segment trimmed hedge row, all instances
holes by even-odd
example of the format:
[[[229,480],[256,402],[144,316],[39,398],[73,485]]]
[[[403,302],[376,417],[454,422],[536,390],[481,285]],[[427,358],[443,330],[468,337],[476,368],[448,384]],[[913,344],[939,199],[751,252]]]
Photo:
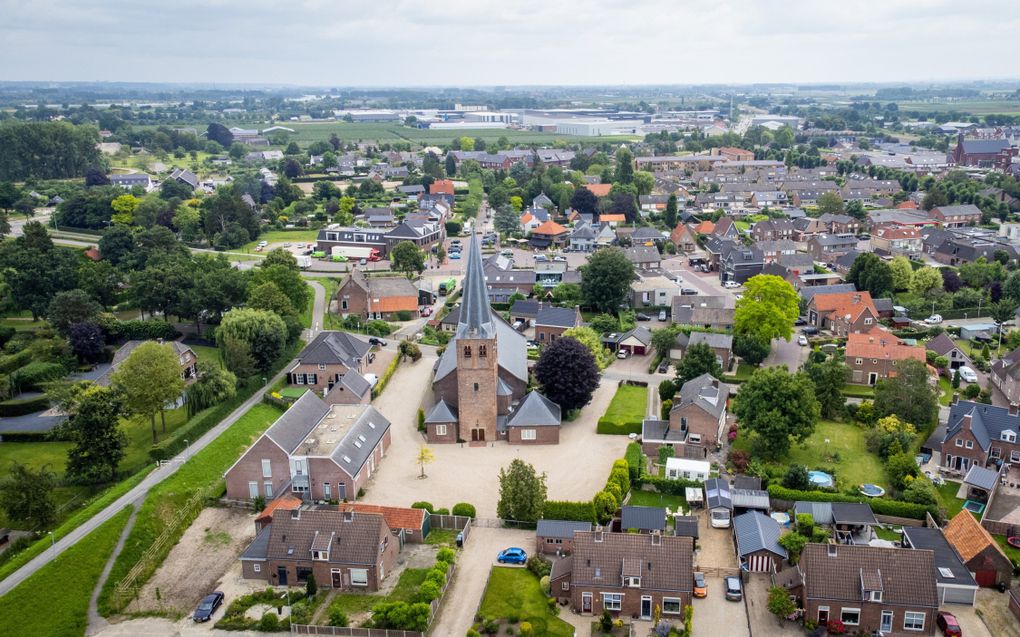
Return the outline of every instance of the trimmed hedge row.
[[[158,320],[140,320],[136,319],[124,321],[115,320],[104,320],[100,319],[100,326],[106,333],[108,342],[124,340],[154,340],[158,339],[173,340],[180,335],[172,323]]]
[[[0,417],[16,417],[44,410],[49,407],[49,400],[45,395],[24,399],[13,399],[0,402]]]
[[[0,441],[8,443],[29,442],[48,442],[53,440],[48,431],[29,431],[27,432],[7,432],[0,434]]]
[[[925,513],[931,513],[934,518],[939,519],[940,515],[937,505],[928,506],[879,498],[873,498],[821,491],[803,491],[785,488],[778,484],[772,484],[767,488],[771,498],[793,502],[797,500],[819,502],[844,502],[867,503],[875,514],[916,519],[925,519]]]
[[[614,420],[603,417],[599,419],[597,426],[597,434],[620,435],[628,435],[632,433],[638,434],[642,434],[642,422],[638,421],[624,422],[620,423]]]
[[[641,485],[649,485],[655,487],[656,491],[662,494],[670,495],[685,496],[685,489],[688,487],[702,488],[703,484],[698,481],[682,479],[669,479],[656,476],[645,475],[638,479],[637,483]]]
[[[644,462],[644,457],[641,444],[634,442],[628,444],[625,454],[625,458],[628,464],[630,475],[632,482],[637,482],[640,478],[643,472]]]
[[[393,359],[388,366],[383,374],[378,381],[376,385],[372,390],[371,395],[373,399],[377,398],[385,388],[400,362],[401,356],[397,355]]]
[[[544,506],[543,513],[543,519],[556,520],[569,520],[582,521],[596,523],[595,509],[591,501],[583,502],[561,501],[547,501]]]

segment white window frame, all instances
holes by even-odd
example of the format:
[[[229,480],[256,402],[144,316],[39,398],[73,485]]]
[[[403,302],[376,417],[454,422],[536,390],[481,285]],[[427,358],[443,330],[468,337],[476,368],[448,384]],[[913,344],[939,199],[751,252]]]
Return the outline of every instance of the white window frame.
[[[266,481],[263,483],[264,487],[264,492],[267,499],[273,499],[273,485],[271,481]]]
[[[817,610],[818,615],[816,617],[816,621],[820,621],[821,614],[824,612],[829,620],[831,617],[831,612],[829,606],[819,606]]]
[[[331,486],[329,482],[323,482],[323,499],[328,500],[332,499]]]
[[[1016,434],[1011,431],[1004,431],[1002,435],[1002,440],[1007,442],[1014,443],[1016,442]]]
[[[438,436],[443,436],[447,435],[447,425],[435,425],[435,434]]]
[[[521,440],[537,440],[537,431],[534,429],[521,429]]]
[[[880,631],[883,626],[888,626],[888,630],[892,630],[894,619],[894,615],[893,611],[883,610],[880,616]],[[888,622],[884,622],[886,618],[888,618]]]
[[[263,458],[261,459],[262,477],[265,478],[272,478],[272,470],[271,459]]]
[[[351,586],[366,587],[368,586],[368,569],[350,569],[350,578]]]
[[[248,481],[249,493],[249,497],[253,499],[258,497],[259,493],[258,482],[256,481]]]
[[[317,367],[318,370],[325,370],[326,368],[326,364],[319,363]]]
[[[261,564],[257,563],[253,563],[253,572],[258,573],[262,572],[261,571]]]
[[[699,434],[690,434],[689,437],[689,442],[697,444],[701,444],[701,435]]]
[[[661,608],[663,614],[678,615],[682,613],[683,609],[682,601],[680,598],[672,597],[663,597]],[[667,605],[675,602],[677,610],[667,610]]]
[[[1012,450],[1010,454],[1010,458],[1012,463],[1020,462],[1020,451],[1016,450]]]
[[[862,365],[863,363],[863,359],[861,358],[856,358],[855,363],[857,365]]]
[[[622,610],[623,599],[624,595],[621,593],[607,593],[601,592],[603,609],[611,611],[618,611]]]
[[[990,452],[990,456],[997,459],[1001,457],[1001,449],[997,447],[992,447]]]
[[[861,610],[858,608],[842,608],[840,614],[840,619],[842,623],[848,626],[856,626],[860,625],[861,615]],[[857,617],[856,621],[851,622],[844,618],[846,613],[857,613]]]
[[[882,602],[882,591],[870,591],[870,601],[875,602]]]
[[[569,591],[570,586],[568,581],[563,581],[561,584],[561,590],[565,591]]]
[[[973,441],[971,440],[966,440],[965,443],[965,448],[968,449],[973,449]]]
[[[924,630],[926,616],[924,612],[910,611],[906,611],[904,614],[904,630],[915,631],[919,632]],[[912,626],[916,625],[912,622],[908,627],[908,622],[912,619],[916,622],[919,617],[920,624],[917,628]]]
[[[961,438],[957,438],[955,441],[956,448],[957,447],[963,447],[963,441]]]

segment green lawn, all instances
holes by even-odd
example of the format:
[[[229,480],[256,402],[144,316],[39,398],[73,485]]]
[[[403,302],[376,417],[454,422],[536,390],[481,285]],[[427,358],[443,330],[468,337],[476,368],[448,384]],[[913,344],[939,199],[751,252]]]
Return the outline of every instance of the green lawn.
[[[91,594],[130,514],[127,508],[49,563],[0,599],[0,616],[8,618],[0,624],[0,637],[68,637],[84,635],[87,623],[87,610]]]
[[[874,387],[868,385],[846,384],[841,391],[843,395],[848,397],[869,398],[874,398]]]
[[[942,376],[939,376],[938,381],[938,386],[940,393],[939,401],[941,405],[948,406],[951,402],[954,391],[950,380]]]
[[[454,529],[431,529],[425,540],[427,544],[453,547],[455,543],[458,531]]]
[[[535,636],[573,637],[575,631],[571,625],[550,613],[546,598],[539,586],[539,581],[534,574],[525,569],[502,567],[493,567],[478,613],[485,619],[506,619],[512,615],[518,617],[520,622],[528,622],[532,624]]]
[[[864,483],[872,483],[887,487],[885,473],[880,459],[866,449],[865,430],[854,425],[822,420],[817,423],[815,431],[803,445],[796,444],[792,446],[788,457],[783,462],[774,464],[784,469],[791,464],[805,465],[810,470],[822,470],[834,475],[840,489]],[[750,451],[751,445],[747,435],[740,434],[734,444],[734,449]]]
[[[877,526],[872,528],[874,529],[876,535],[881,539],[893,542],[899,542],[902,538],[902,534],[896,532],[890,529],[881,526]]]
[[[1009,545],[1005,536],[995,535],[994,537],[1007,556],[1015,565],[1020,564],[1020,549],[1013,547]]]
[[[741,361],[732,375],[724,375],[723,379],[725,382],[736,383],[742,383],[748,381],[756,370],[760,368]]]
[[[641,424],[647,412],[648,391],[646,387],[630,385],[620,385],[603,417],[598,422],[598,433],[611,434],[618,434],[641,433]]]
[[[397,584],[389,595],[346,593],[336,595],[329,608],[339,608],[350,617],[351,614],[369,612],[376,604],[393,601],[415,601],[418,590],[430,569],[420,568],[407,568],[401,573]]]
[[[681,507],[686,508],[687,506],[686,500],[682,496],[663,494],[636,489],[632,489],[627,505],[632,506],[667,507],[674,511]]]
[[[269,249],[280,246],[273,246],[274,243],[303,243],[317,240],[318,233],[318,229],[303,229],[285,230],[272,230],[264,232],[256,239],[236,249],[236,251],[243,252],[251,252],[262,241],[266,241],[270,244]]]
[[[199,361],[208,361],[213,363],[218,366],[222,367],[223,366],[220,354],[220,350],[216,347],[210,346],[197,345],[189,344],[188,346],[195,352],[199,359]]]
[[[950,519],[962,510],[965,501],[957,498],[956,495],[960,487],[960,483],[946,480],[942,485],[937,487],[940,502],[940,506],[946,510],[947,519]]]
[[[129,536],[124,549],[118,557],[100,598],[100,611],[107,615],[116,610],[111,607],[112,595],[115,586],[139,560],[144,552],[163,531],[165,527],[164,521],[170,513],[178,509],[197,491],[222,483],[222,475],[260,434],[283,413],[276,407],[260,402],[254,406],[213,442],[183,465],[176,473],[150,491],[140,509],[136,523]],[[138,583],[146,581],[154,571],[154,565]],[[178,528],[182,534],[187,525]],[[166,548],[167,553],[172,547],[172,542]]]

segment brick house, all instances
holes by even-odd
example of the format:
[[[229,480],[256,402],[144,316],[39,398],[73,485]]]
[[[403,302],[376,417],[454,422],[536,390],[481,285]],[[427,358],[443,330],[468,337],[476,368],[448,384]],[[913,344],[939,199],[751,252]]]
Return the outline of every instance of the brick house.
[[[1010,166],[1012,157],[1015,157],[1017,153],[1016,149],[1011,147],[1008,139],[965,139],[962,131],[958,137],[957,144],[949,153],[950,162],[958,166],[972,166],[994,168],[1005,170]]]
[[[240,556],[243,579],[265,580],[270,586],[303,585],[313,573],[318,587],[346,590],[377,591],[387,574],[393,571],[400,548],[399,540],[393,536],[382,515],[352,511],[339,511],[334,508],[309,508],[274,511],[271,524],[265,526]]]
[[[358,492],[374,473],[390,444],[390,422],[370,405],[329,405],[313,392],[306,392],[224,473],[227,498],[238,500],[254,499],[260,495],[268,500],[289,491],[305,500],[324,501],[354,500]]]
[[[566,308],[543,305],[539,309],[535,318],[535,339],[541,344],[549,344],[561,337],[566,330],[579,326],[583,321],[578,307]]]
[[[568,600],[573,610],[583,615],[599,616],[606,609],[614,616],[650,619],[657,605],[665,621],[681,621],[685,607],[690,604],[693,590],[693,540],[689,537],[664,536],[660,534],[612,533],[598,529],[588,532],[574,532],[574,554],[567,558],[569,569],[563,568],[550,582],[552,595]]]
[[[674,360],[680,360],[691,345],[706,344],[713,350],[720,365],[724,370],[728,369],[732,358],[732,334],[726,334],[692,331],[689,335],[681,332],[676,336],[674,348],[670,350],[670,358]]]
[[[789,219],[766,219],[756,223],[751,230],[751,235],[754,241],[773,241],[783,239],[793,239],[795,231],[794,222]]]
[[[404,276],[368,277],[362,270],[354,269],[342,281],[335,295],[338,311],[343,318],[353,314],[364,319],[375,319],[392,320],[397,318],[398,313],[407,313],[413,318],[418,318],[419,292],[415,285]]]
[[[807,238],[807,251],[817,261],[830,263],[836,258],[846,253],[856,249],[858,241],[854,234],[819,234]]]
[[[671,231],[670,240],[674,245],[678,252],[692,252],[697,249],[696,237],[694,233],[688,226],[680,221],[675,228]]]
[[[878,322],[878,312],[868,290],[858,292],[826,293],[816,293],[808,300],[806,312],[808,323],[822,330],[827,330],[838,336],[845,336],[851,333],[860,333],[870,331]]]
[[[350,371],[361,373],[363,364],[371,349],[371,345],[350,333],[337,331],[322,331],[297,355],[297,364],[287,372],[287,381],[289,385],[307,388],[323,395],[333,388]]]
[[[933,552],[929,550],[873,547],[862,545],[815,544],[806,545],[800,559],[799,568],[803,578],[802,604],[806,618],[824,625],[833,620],[839,620],[846,626],[847,632],[871,634],[877,631],[892,637],[911,635],[934,635],[938,603]]]
[[[1006,397],[1010,403],[1020,403],[1020,347],[1009,353],[1005,356],[992,362],[990,370],[990,378],[992,382]]]
[[[591,522],[560,520],[550,520],[542,519],[537,521],[536,534],[536,552],[547,555],[568,555],[573,553],[573,541],[575,532],[587,533],[593,531]]]
[[[735,147],[721,147],[716,149],[710,154],[724,157],[728,161],[750,161],[755,159],[754,152],[750,150],[743,149]]]
[[[981,222],[981,210],[976,206],[972,204],[963,204],[961,205],[941,206],[933,208],[930,213],[933,218],[939,221],[941,226],[949,228],[976,225]]]
[[[924,364],[926,360],[925,349],[920,346],[911,346],[891,333],[881,329],[873,329],[864,333],[848,333],[844,360],[851,370],[850,383],[873,385],[880,379],[897,376],[897,367],[902,361],[915,360]]]
[[[625,249],[625,254],[637,270],[658,269],[661,265],[661,256],[657,248],[653,246],[637,245]]]
[[[982,467],[993,461],[1020,463],[1020,444],[1017,439],[1020,434],[1020,416],[1016,402],[1007,408],[962,400],[950,405],[946,433],[941,446],[941,460],[943,469],[964,474],[974,465]]]
[[[954,370],[963,365],[971,366],[972,364],[970,357],[958,347],[956,343],[946,333],[942,332],[925,343],[925,349],[935,352],[936,356],[946,357],[949,362],[949,368]]]
[[[858,234],[861,230],[861,222],[851,215],[826,213],[821,215],[818,219],[820,224],[830,233],[838,235],[853,234]]]
[[[531,245],[538,248],[544,248],[552,246],[562,246],[567,242],[568,236],[568,229],[550,219],[543,223],[532,230],[530,240]]]
[[[735,309],[728,297],[691,296],[679,295],[672,299],[672,319],[675,324],[706,328],[725,329],[733,328]]]
[[[923,238],[919,228],[912,226],[902,226],[891,224],[883,224],[872,228],[870,234],[870,240],[872,248],[891,254],[900,254],[909,255],[918,254],[923,251]]]
[[[656,456],[659,448],[665,446],[673,447],[676,457],[699,459],[705,458],[709,450],[715,449],[725,431],[730,386],[707,374],[685,382],[675,398],[667,420],[645,419],[642,424],[642,449],[647,455]]]
[[[1012,579],[1013,567],[1012,563],[992,536],[967,510],[962,510],[949,521],[944,529],[946,540],[954,547],[968,569],[972,573],[979,586],[993,587],[1003,584],[1009,585]]]

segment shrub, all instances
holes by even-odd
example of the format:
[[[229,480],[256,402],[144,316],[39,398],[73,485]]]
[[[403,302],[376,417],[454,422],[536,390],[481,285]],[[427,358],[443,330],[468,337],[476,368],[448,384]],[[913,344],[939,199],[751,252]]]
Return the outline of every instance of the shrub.
[[[413,317],[412,313],[408,310],[400,310],[396,312],[396,320],[401,321],[410,321]]]
[[[543,508],[543,518],[554,520],[570,520],[583,521],[595,523],[596,519],[595,509],[591,501],[585,502],[557,501],[547,501]]]
[[[476,509],[472,504],[466,503],[456,503],[452,509],[452,514],[456,516],[460,516],[472,518],[476,518]]]
[[[779,540],[779,544],[789,552],[789,558],[792,563],[796,563],[799,559],[800,555],[810,538],[795,532],[784,534]],[[790,614],[789,612],[784,614]]]
[[[436,556],[437,561],[444,562],[448,564],[452,564],[455,560],[456,553],[452,548],[444,547],[437,551]]]
[[[809,513],[805,513],[801,514],[797,514],[796,517],[797,532],[807,537],[812,537],[814,530],[814,522],[813,515]]]
[[[252,499],[252,510],[256,515],[266,508],[266,501],[264,496],[260,495]]]
[[[425,581],[435,582],[440,589],[446,582],[446,573],[447,569],[446,567],[438,568],[434,567],[428,571],[425,577]]]
[[[549,575],[545,575],[540,578],[540,588],[544,594],[548,596],[550,593],[551,588]]]
[[[436,599],[440,596],[441,590],[441,586],[432,580],[425,580],[420,586],[418,592],[418,600],[426,603]]]
[[[660,465],[666,465],[669,458],[675,457],[675,452],[672,446],[666,445],[662,445],[658,450],[658,460]]]
[[[533,637],[534,631],[531,622],[522,622],[519,627],[519,630],[521,637]]]
[[[411,604],[401,601],[396,602],[385,602],[375,605],[372,609],[372,627],[424,632],[427,628],[430,609],[429,605],[421,602]]]
[[[329,613],[329,625],[335,627],[347,627],[349,624],[349,620],[347,616],[341,608],[335,606],[330,608]]]
[[[9,382],[13,393],[29,390],[42,390],[42,384],[60,379],[65,373],[64,367],[58,363],[36,361],[19,368],[10,375]]]
[[[268,611],[262,615],[261,619],[259,622],[259,630],[265,632],[275,632],[279,627],[279,619],[276,612],[272,611]]]
[[[803,490],[808,490],[811,485],[806,467],[799,465],[791,465],[782,479],[782,486],[792,489]]]
[[[372,397],[373,399],[379,396],[385,388],[396,369],[400,361],[400,357],[396,356],[392,360],[378,381],[376,385],[372,390]]]
[[[310,573],[307,578],[306,583],[306,595],[308,598],[312,598],[316,595],[317,591],[317,584],[315,580],[314,574]]]
[[[750,461],[750,455],[748,452],[739,450],[731,450],[729,454],[729,462],[732,463],[738,474],[739,473],[743,473],[746,469]]]
[[[980,393],[981,390],[978,384],[969,384],[963,391],[964,396],[968,399],[972,400],[977,397]]]
[[[527,559],[527,569],[534,574],[540,579],[551,574],[551,563],[542,557],[537,555],[534,555]]]
[[[641,476],[644,465],[644,457],[640,444],[635,442],[627,445],[626,451],[624,456],[627,462],[630,474],[630,478],[632,482],[638,480]]]
[[[423,409],[419,408],[417,414],[418,431],[426,431],[425,416]]]
[[[449,509],[445,508],[446,507],[442,507],[437,509],[433,512],[437,515],[449,515],[450,513]]]
[[[0,417],[15,417],[29,414],[44,410],[49,407],[49,399],[45,396],[38,396],[25,399],[14,399],[0,402]]]
[[[430,502],[424,501],[414,502],[411,506],[411,508],[422,509],[427,510],[430,514],[435,512],[434,506]]]
[[[607,633],[611,632],[613,624],[613,618],[609,610],[604,610],[599,620],[600,626],[603,631]]]

